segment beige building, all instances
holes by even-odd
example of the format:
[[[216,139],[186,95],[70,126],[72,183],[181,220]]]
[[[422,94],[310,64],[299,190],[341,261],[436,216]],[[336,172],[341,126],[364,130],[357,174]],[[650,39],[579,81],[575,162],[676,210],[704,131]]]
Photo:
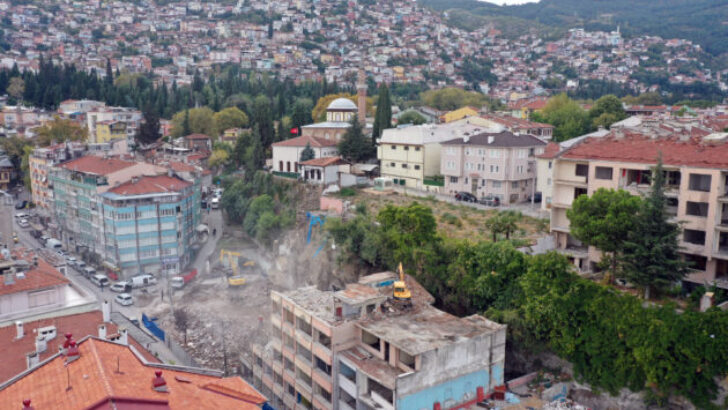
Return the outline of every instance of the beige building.
[[[442,190],[444,184],[432,178],[441,174],[441,143],[467,135],[472,135],[490,130],[491,123],[478,117],[470,117],[445,124],[426,124],[414,126],[408,126],[384,130],[378,143],[377,158],[380,162],[380,170],[381,176],[391,178],[395,184],[418,189],[438,192]]]
[[[566,213],[575,198],[581,195],[589,195],[599,188],[624,189],[636,195],[646,194],[650,190],[651,173],[658,156],[662,155],[665,170],[668,211],[681,226],[680,246],[685,259],[692,263],[691,272],[685,280],[694,284],[713,285],[728,289],[728,133],[713,134],[702,137],[690,137],[652,138],[621,129],[603,138],[590,138],[558,153],[547,153],[540,158],[552,164],[551,230],[555,237],[558,249],[570,256],[580,269],[586,271],[593,270],[600,257],[598,250],[584,247],[570,235],[569,222]]]
[[[392,284],[396,277],[391,271],[367,276],[337,292],[323,291],[310,287],[288,292],[271,292],[273,311],[271,315],[272,333],[268,345],[254,347],[255,361],[253,366],[254,382],[269,397],[276,408],[293,409],[408,409],[465,407],[474,405],[496,386],[503,384],[506,326],[488,320],[480,315],[458,318],[432,307],[434,298],[408,276],[406,281],[414,296],[411,309],[402,309],[391,302]]]

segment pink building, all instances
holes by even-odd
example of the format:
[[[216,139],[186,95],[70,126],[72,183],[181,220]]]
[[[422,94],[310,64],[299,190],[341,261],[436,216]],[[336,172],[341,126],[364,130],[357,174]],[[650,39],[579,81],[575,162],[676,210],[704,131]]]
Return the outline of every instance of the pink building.
[[[482,133],[442,142],[441,159],[441,173],[445,178],[445,192],[453,194],[460,191],[466,191],[478,197],[492,195],[499,198],[502,204],[522,202],[535,192],[536,184],[536,171],[535,156],[543,152],[547,143],[531,135],[505,131],[497,133]]]

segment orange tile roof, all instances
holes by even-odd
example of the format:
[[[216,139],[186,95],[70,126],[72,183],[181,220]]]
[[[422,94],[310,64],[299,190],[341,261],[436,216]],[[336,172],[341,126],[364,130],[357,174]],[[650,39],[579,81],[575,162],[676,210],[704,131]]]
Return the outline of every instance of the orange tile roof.
[[[322,138],[314,137],[306,135],[307,136],[301,136],[278,142],[272,144],[272,146],[277,147],[304,147],[308,144],[315,148],[336,146],[338,143],[334,140],[329,140]]]
[[[663,164],[671,166],[688,166],[706,168],[728,168],[728,143],[706,144],[698,138],[691,138],[686,141],[681,141],[677,138],[665,138],[653,139],[639,134],[625,133],[623,138],[608,137],[587,139],[562,154],[561,158],[605,160],[654,164],[660,152],[663,156]]]
[[[31,269],[25,272],[25,278],[21,279],[16,278],[13,284],[7,285],[4,281],[0,282],[0,295],[6,295],[21,292],[25,292],[33,290],[46,288],[68,284],[71,282],[56,269],[41,258],[38,258],[38,266],[31,266]]]
[[[14,404],[21,405],[24,399],[32,400],[31,405],[38,409],[58,409],[108,408],[110,402],[127,404],[126,408],[157,408],[184,409],[226,409],[257,410],[268,400],[255,389],[238,377],[223,378],[212,375],[195,373],[193,369],[160,365],[150,365],[143,362],[126,346],[91,337],[79,344],[80,357],[66,366],[64,357],[58,356],[9,384],[0,387],[0,402],[10,406]],[[152,381],[160,369],[166,382],[167,392],[154,391]]]
[[[543,154],[537,156],[537,158],[548,159],[550,159],[555,158],[560,151],[561,149],[559,144],[554,142],[550,142],[545,148]]]
[[[113,158],[105,158],[98,156],[88,155],[67,162],[59,166],[69,170],[86,173],[100,175],[107,175],[132,166],[135,165],[135,162],[121,160]]]
[[[173,170],[177,172],[193,172],[197,169],[193,166],[182,162],[174,161],[169,161],[169,167]]]
[[[106,192],[122,195],[138,195],[156,193],[178,192],[192,185],[191,183],[176,177],[172,177],[165,175],[159,175],[157,176],[142,176],[137,179],[133,179],[110,189]]]
[[[347,163],[343,159],[337,156],[338,157],[325,157],[317,158],[306,161],[299,163],[299,165],[304,165],[324,167],[340,163]]]

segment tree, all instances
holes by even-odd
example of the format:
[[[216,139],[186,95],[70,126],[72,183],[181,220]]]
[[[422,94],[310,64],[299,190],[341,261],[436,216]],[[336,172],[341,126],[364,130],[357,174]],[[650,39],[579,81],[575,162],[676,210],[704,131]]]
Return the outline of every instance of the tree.
[[[64,119],[56,116],[53,120],[48,122],[39,128],[37,130],[36,142],[41,146],[46,146],[50,145],[54,142],[58,143],[66,141],[85,141],[88,136],[88,132],[86,128],[69,119]]]
[[[17,104],[20,104],[24,94],[25,90],[25,84],[24,80],[20,77],[12,77],[9,82],[7,87],[7,91],[8,95],[15,99]]]
[[[612,123],[625,119],[627,116],[621,101],[616,96],[609,94],[611,95],[606,95],[598,99],[590,110],[589,115],[592,119],[595,127],[601,125],[608,128]]]
[[[549,99],[542,112],[536,112],[531,115],[531,120],[538,122],[548,123],[554,126],[554,139],[557,141],[564,141],[585,134],[591,130],[591,121],[588,113],[583,110],[577,103],[569,98],[566,94],[562,93]]]
[[[221,149],[214,149],[208,161],[210,166],[215,168],[226,165],[229,159],[229,154],[227,150]]]
[[[301,133],[301,127],[304,125],[310,124],[314,121],[311,115],[312,106],[313,106],[311,99],[304,98],[306,99],[297,99],[294,104],[292,108],[291,121],[291,128],[295,128],[298,129],[298,135],[302,134]]]
[[[386,84],[382,83],[379,88],[376,112],[373,127],[372,140],[372,144],[375,145],[378,138],[380,138],[383,130],[392,127],[391,120],[392,115],[391,102],[389,94],[389,90]]]
[[[190,320],[188,315],[186,311],[182,309],[177,309],[173,311],[173,313],[175,326],[179,331],[183,333],[184,340],[184,344],[187,345],[187,332],[189,325]]]
[[[265,151],[263,147],[263,144],[257,130],[254,130],[251,140],[251,144],[247,147],[245,152],[244,161],[246,172],[246,176],[250,175],[252,177],[255,171],[261,169],[265,163]]]
[[[362,127],[358,120],[358,116],[354,115],[349,123],[350,125],[346,132],[339,143],[338,149],[341,156],[353,162],[358,162],[366,160],[370,158],[374,155],[375,151],[374,147],[369,140],[367,140],[363,134]]]
[[[315,158],[315,153],[309,143],[307,143],[303,151],[301,151],[300,158],[300,162],[304,162]]]
[[[179,112],[172,117],[172,124],[171,135],[175,138],[195,133],[211,136],[215,136],[215,128],[214,113],[209,107],[201,107],[199,108],[194,108]]]
[[[642,199],[623,190],[616,190],[600,188],[590,196],[582,195],[576,198],[573,203],[571,209],[567,210],[567,216],[570,222],[570,231],[573,236],[584,243],[595,247],[605,253],[609,254],[612,278],[616,275],[619,256],[623,250],[624,243],[632,232],[637,228],[638,218],[637,214],[642,205]]]
[[[258,95],[253,102],[253,108],[252,125],[259,135],[259,140],[265,150],[273,141],[275,131],[273,123],[270,104],[270,100],[264,95]]]
[[[440,240],[437,234],[437,223],[432,212],[432,209],[416,202],[406,207],[397,207],[388,205],[378,213],[377,220],[380,225],[381,234],[379,246],[382,250],[382,257],[387,267],[394,268],[400,261],[406,266],[414,266],[417,259],[415,253],[426,245],[435,243]]]
[[[397,120],[397,124],[400,125],[407,124],[418,125],[426,123],[427,121],[425,117],[415,111],[411,110],[403,113]]]
[[[664,192],[665,178],[661,154],[657,158],[657,164],[653,171],[653,181],[650,193],[637,212],[637,223],[631,231],[624,245],[624,251],[623,264],[625,276],[629,281],[643,288],[645,299],[649,299],[651,289],[663,291],[681,280],[687,274],[687,267],[680,257],[678,239],[680,232],[680,227],[676,224],[669,221],[669,217],[665,209],[666,205],[666,198]]]
[[[114,81],[114,79],[110,60],[111,59],[107,58],[106,67],[106,73],[105,78],[104,80],[107,85],[108,86],[112,86]]]
[[[506,240],[510,239],[512,233],[516,231],[518,228],[517,222],[522,219],[522,215],[520,212],[513,210],[508,210],[506,211],[500,211],[486,220],[485,222],[486,228],[491,231],[493,242],[497,242],[497,235],[501,233],[505,234]]]
[[[226,130],[232,128],[242,128],[247,126],[249,122],[248,116],[243,111],[236,107],[228,107],[214,114],[213,118],[217,135],[221,135]]]
[[[135,138],[139,143],[146,144],[152,143],[156,141],[161,137],[159,117],[154,108],[150,105],[148,105],[143,112],[143,120],[138,129]]]
[[[457,88],[445,88],[437,90],[430,90],[421,94],[421,99],[424,104],[438,109],[448,111],[457,109],[466,106],[473,106],[477,108],[481,107],[486,103],[486,99],[484,95],[477,92],[467,91]]]

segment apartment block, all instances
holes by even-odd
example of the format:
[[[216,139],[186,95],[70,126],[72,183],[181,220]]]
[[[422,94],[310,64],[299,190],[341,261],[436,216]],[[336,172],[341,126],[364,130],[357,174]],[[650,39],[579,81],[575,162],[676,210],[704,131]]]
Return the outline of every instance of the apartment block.
[[[432,307],[434,300],[416,281],[407,276],[406,282],[413,295],[413,305],[408,308],[394,303],[391,297],[396,275],[390,271],[367,276],[339,291],[323,291],[310,287],[287,292],[271,292],[272,305],[270,342],[265,346],[255,346],[254,381],[280,408],[335,409],[416,409],[451,408],[473,405],[503,382],[506,326],[490,321],[479,315],[458,318]]]
[[[48,212],[53,205],[53,190],[49,178],[49,172],[51,167],[55,165],[81,156],[86,151],[86,146],[82,143],[67,142],[34,149],[28,157],[32,196],[32,200],[38,209]]]
[[[444,177],[444,191],[451,194],[461,191],[467,191],[478,197],[489,195],[499,198],[502,204],[523,202],[536,191],[536,155],[543,153],[546,143],[540,139],[528,134],[517,134],[507,131],[499,132],[483,132],[446,141],[442,143],[441,173]]]
[[[728,133],[718,133],[700,137],[685,135],[655,138],[627,130],[618,130],[600,138],[589,138],[567,149],[544,156],[552,164],[553,180],[551,207],[551,229],[559,249],[570,257],[578,268],[585,271],[593,270],[601,256],[597,249],[585,247],[570,235],[569,222],[566,213],[577,196],[591,194],[599,188],[622,189],[636,195],[646,195],[651,187],[652,173],[658,157],[662,155],[666,183],[667,209],[674,221],[681,223],[680,247],[685,259],[691,263],[691,272],[684,281],[695,284],[714,285],[728,290]]]
[[[141,272],[175,274],[188,264],[193,253],[192,246],[195,241],[195,227],[200,223],[200,186],[172,175],[156,175],[135,177],[100,194],[105,244],[104,257],[105,264],[111,268],[119,270],[123,277],[128,277]]]

